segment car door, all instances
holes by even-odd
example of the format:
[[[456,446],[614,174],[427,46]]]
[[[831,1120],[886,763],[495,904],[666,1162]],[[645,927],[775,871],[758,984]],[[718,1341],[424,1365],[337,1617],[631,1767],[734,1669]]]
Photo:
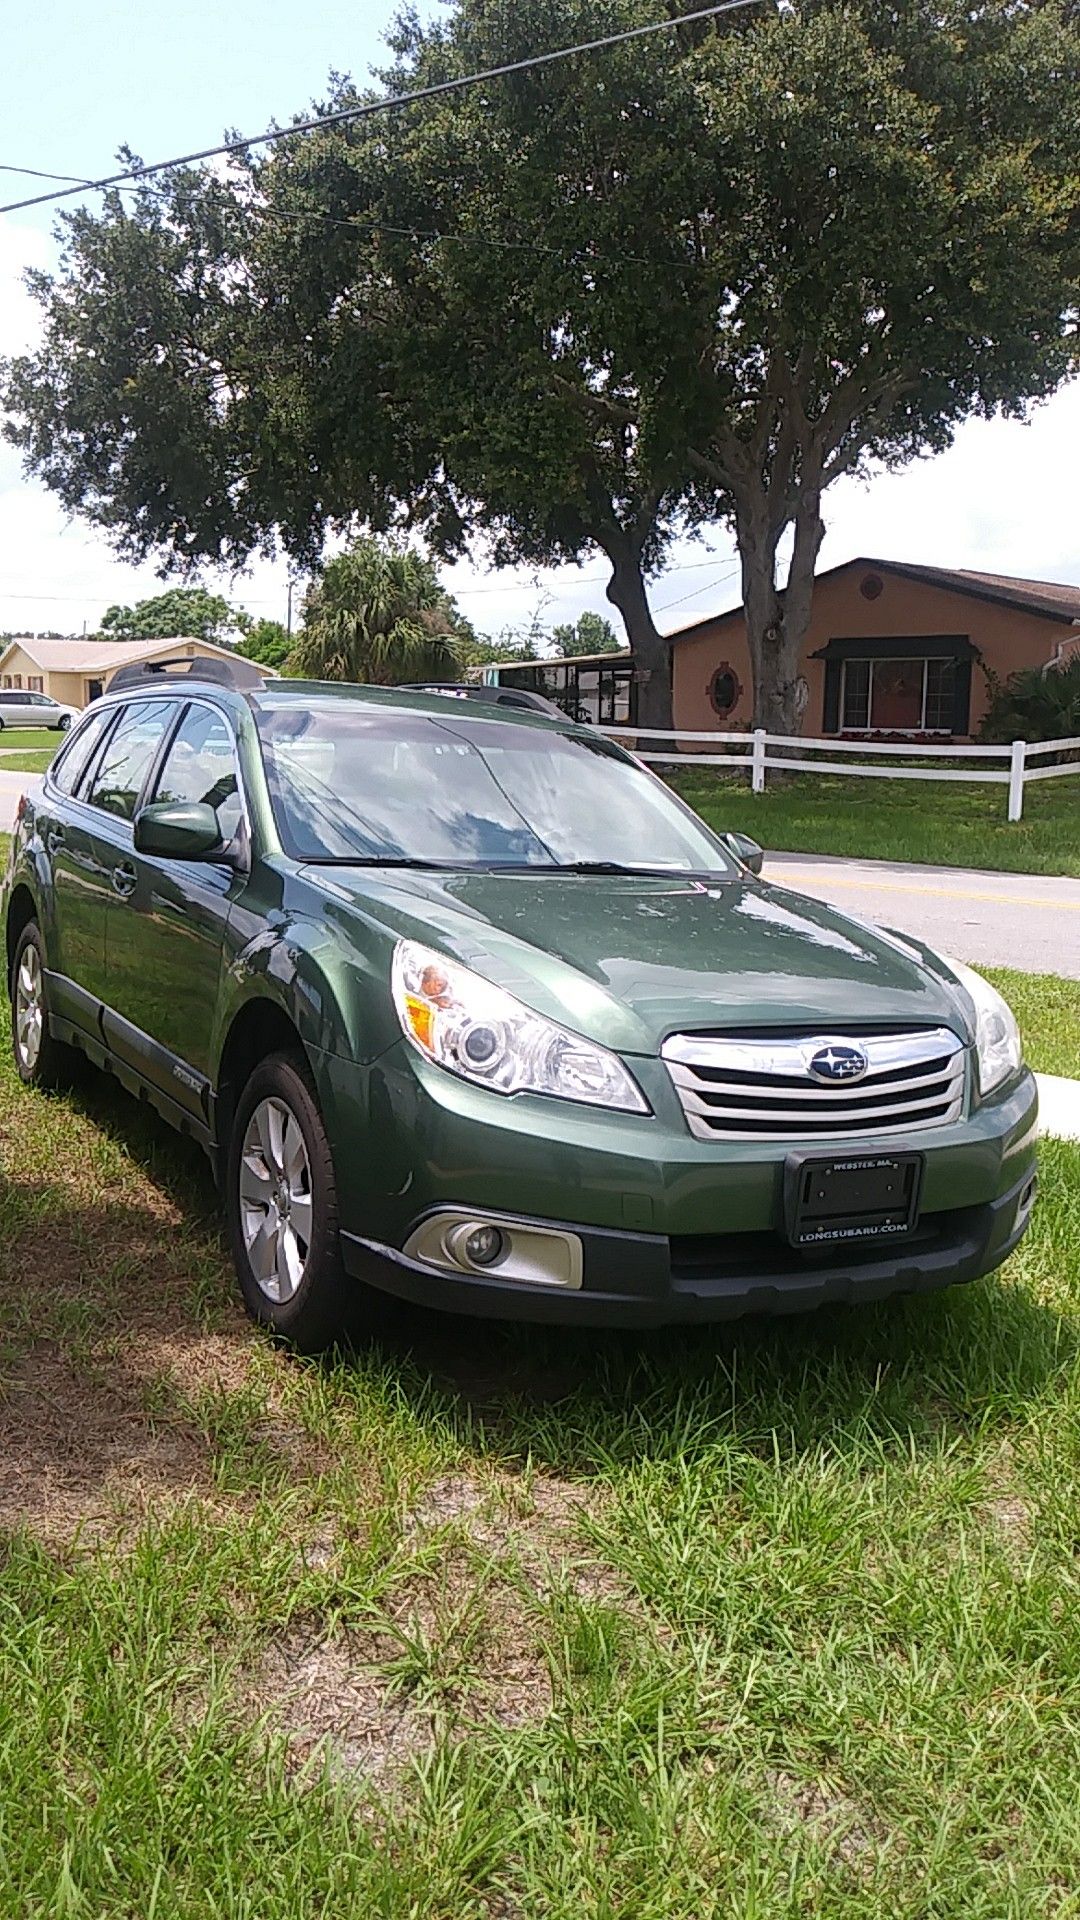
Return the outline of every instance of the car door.
[[[134,884],[111,905],[107,933],[107,1029],[113,1047],[180,1105],[205,1118],[213,1024],[217,1007],[226,928],[233,901],[246,882],[246,832],[233,733],[222,711],[208,702],[188,702],[147,784],[143,805],[153,801],[198,801],[214,806],[221,827],[223,851],[220,860],[177,860],[133,851]]]
[[[101,710],[111,721],[60,823],[63,834],[64,860],[70,865],[71,881],[65,916],[69,930],[74,925],[80,943],[79,972],[72,976],[100,1002],[108,1002],[108,933],[113,911],[134,884],[132,821],[141,790],[179,702],[158,698],[132,701],[113,711]],[[61,776],[68,760],[66,752],[57,769]],[[77,892],[81,906],[70,897]]]
[[[31,717],[28,710],[28,695],[16,689],[5,690],[0,700],[0,717],[5,727],[14,728],[23,727],[30,723]]]
[[[46,934],[50,1002],[56,1014],[96,1034],[100,1007],[105,988],[105,941],[106,913],[111,891],[111,869],[95,832],[95,814],[80,796],[95,762],[119,716],[119,708],[103,708],[79,725],[49,770],[34,809],[51,881],[52,899]]]

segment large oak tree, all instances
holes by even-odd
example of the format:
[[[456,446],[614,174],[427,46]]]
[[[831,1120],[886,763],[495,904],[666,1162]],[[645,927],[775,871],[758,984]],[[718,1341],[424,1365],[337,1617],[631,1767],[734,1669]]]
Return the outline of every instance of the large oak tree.
[[[1080,33],[1064,0],[764,0],[759,9],[469,89],[413,108],[287,139],[224,179],[185,173],[71,218],[60,274],[35,280],[46,320],[42,349],[7,369],[6,398],[29,468],[134,554],[236,560],[280,538],[298,559],[312,560],[330,526],[409,524],[446,556],[476,541],[497,561],[543,565],[601,551],[641,676],[641,718],[659,726],[670,716],[666,649],[650,613],[647,584],[675,535],[725,519],[738,535],[759,724],[795,731],[797,672],[828,487],[840,474],[942,448],[971,413],[1015,412],[1054,390],[1076,365],[1080,272]],[[436,27],[403,20],[385,83],[401,90],[655,17],[659,0],[459,0]],[[341,81],[326,104],[339,108],[365,98]]]

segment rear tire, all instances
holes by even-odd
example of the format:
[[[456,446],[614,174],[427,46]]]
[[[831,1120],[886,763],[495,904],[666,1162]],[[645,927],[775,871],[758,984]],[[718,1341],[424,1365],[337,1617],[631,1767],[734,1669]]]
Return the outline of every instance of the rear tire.
[[[25,1085],[38,1090],[50,1090],[69,1085],[78,1063],[78,1057],[74,1050],[55,1040],[49,1030],[45,951],[39,927],[34,920],[24,927],[17,943],[9,981],[12,1043],[17,1073]]]
[[[315,1354],[341,1344],[377,1323],[382,1296],[346,1275],[340,1254],[336,1182],[329,1142],[306,1061],[300,1055],[279,1053],[259,1063],[243,1090],[233,1119],[226,1162],[226,1207],[232,1253],[244,1303],[250,1317],[301,1352]]]

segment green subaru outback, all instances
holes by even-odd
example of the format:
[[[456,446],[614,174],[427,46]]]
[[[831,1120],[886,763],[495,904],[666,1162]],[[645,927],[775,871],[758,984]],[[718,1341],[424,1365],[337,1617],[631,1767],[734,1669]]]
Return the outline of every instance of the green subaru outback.
[[[969,1280],[998,1266],[1025,1232],[1036,1190],[1036,1093],[1009,1009],[982,979],[909,938],[871,928],[760,878],[761,850],[737,836],[715,835],[632,755],[585,725],[476,698],[265,679],[252,667],[201,662],[127,668],[73,729],[38,791],[21,802],[3,897],[15,1057],[24,1082],[49,1088],[81,1053],[204,1146],[222,1184],[240,1289],[251,1314],[306,1350],[328,1345],[390,1295],[457,1312],[538,1320],[641,1326],[867,1300]]]

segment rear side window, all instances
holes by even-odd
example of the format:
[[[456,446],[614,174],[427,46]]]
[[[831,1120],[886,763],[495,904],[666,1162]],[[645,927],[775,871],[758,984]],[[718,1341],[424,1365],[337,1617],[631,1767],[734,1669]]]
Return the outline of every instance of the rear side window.
[[[133,818],[144,781],[166,730],[176,711],[175,701],[139,701],[125,709],[103,752],[84,797],[93,805],[127,820]]]
[[[93,714],[72,734],[68,743],[54,762],[50,771],[51,784],[65,795],[73,794],[83,773],[105,730],[114,716],[114,710],[106,709]]]
[[[234,837],[240,824],[241,809],[233,744],[228,727],[222,716],[206,707],[191,705],[169,747],[158,778],[154,798],[158,802],[198,802],[212,806],[217,816],[222,842],[227,845]]]

